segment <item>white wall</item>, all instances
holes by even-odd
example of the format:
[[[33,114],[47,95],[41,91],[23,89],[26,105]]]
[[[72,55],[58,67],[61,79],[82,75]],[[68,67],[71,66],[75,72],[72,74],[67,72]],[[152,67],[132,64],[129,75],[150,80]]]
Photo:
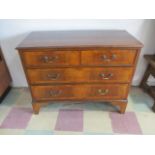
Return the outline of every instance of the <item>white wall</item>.
[[[27,86],[27,84],[21,64],[17,50],[15,50],[16,47],[30,31],[41,30],[57,30],[62,29],[60,30],[71,29],[124,29],[131,33],[133,35],[138,39],[144,44],[144,47],[141,53],[135,75],[133,81],[133,85],[138,85],[141,80],[142,77],[146,67],[146,62],[143,58],[144,53],[155,53],[155,21],[153,20],[146,20],[140,19],[142,20],[0,20],[0,38],[2,49],[12,77],[13,79],[13,86]],[[154,79],[150,79],[151,81]]]

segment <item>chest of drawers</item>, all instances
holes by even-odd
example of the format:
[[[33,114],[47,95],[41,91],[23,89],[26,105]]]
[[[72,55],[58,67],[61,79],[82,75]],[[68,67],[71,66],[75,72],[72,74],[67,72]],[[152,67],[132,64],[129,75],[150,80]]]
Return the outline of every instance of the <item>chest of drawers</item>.
[[[80,101],[82,105],[86,101],[105,101],[110,103],[119,107],[121,113],[124,113],[127,105],[127,99],[131,82],[135,69],[140,50],[143,45],[128,33],[125,31],[116,31],[110,30],[108,31],[75,31],[33,32],[29,34],[17,48],[20,54],[22,63],[31,92],[32,98],[32,106],[35,114],[38,114],[41,106],[51,101]]]

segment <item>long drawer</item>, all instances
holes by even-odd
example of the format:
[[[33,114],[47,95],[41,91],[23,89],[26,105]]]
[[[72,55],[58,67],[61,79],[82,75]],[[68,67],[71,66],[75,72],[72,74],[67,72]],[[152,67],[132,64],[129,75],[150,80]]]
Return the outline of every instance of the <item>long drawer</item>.
[[[73,67],[75,68],[62,68],[44,69],[27,69],[28,77],[29,80],[31,84],[37,84],[56,83],[73,83],[90,82],[107,83],[109,82],[116,83],[114,82],[121,83],[129,82],[131,78],[133,70],[133,68],[129,67],[124,68],[122,67],[113,67],[91,68],[87,67],[83,68],[77,68]]]
[[[125,66],[129,66],[134,64],[136,56],[136,50],[120,49],[104,49],[102,50],[98,50],[82,51],[81,57],[82,63],[82,65],[89,65],[93,66],[98,65],[105,65],[110,66],[108,65],[118,66],[120,65]]]
[[[103,84],[105,85],[99,84],[91,84],[93,85],[87,84],[82,84],[84,85],[77,84],[79,85],[59,85],[41,86],[31,86],[32,93],[34,98],[41,101],[44,100],[70,100],[75,99],[84,100],[99,99],[103,100],[110,99],[110,100],[117,99],[124,99],[127,97],[127,93],[128,85],[126,84]]]

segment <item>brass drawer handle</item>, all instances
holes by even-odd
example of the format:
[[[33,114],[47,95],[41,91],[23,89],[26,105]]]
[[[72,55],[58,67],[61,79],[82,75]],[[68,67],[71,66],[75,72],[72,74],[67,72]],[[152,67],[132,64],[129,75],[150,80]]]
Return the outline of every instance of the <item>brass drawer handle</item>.
[[[102,55],[101,58],[103,61],[111,61],[116,59],[116,55],[114,54],[112,54],[112,56],[108,58],[107,55]]]
[[[50,90],[49,93],[50,96],[58,96],[63,92],[60,90]]]
[[[60,76],[60,74],[56,73],[49,73],[48,75],[47,73],[47,78],[53,80],[57,80]]]
[[[44,56],[40,59],[45,63],[52,63],[58,59],[58,56],[49,56],[51,57],[48,56]]]
[[[104,79],[107,80],[111,78],[112,76],[113,78],[113,73],[110,73],[106,75],[104,73],[100,73],[99,76]]]
[[[98,93],[101,95],[105,95],[109,93],[109,90],[107,89],[98,89]]]

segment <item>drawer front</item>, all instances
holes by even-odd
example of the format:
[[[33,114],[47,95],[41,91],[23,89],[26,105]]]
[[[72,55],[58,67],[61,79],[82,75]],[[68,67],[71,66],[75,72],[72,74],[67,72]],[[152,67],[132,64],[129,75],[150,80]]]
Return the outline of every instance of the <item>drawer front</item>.
[[[42,86],[31,86],[32,93],[34,98],[37,100],[72,100],[76,99],[83,100],[89,100],[94,99],[105,100],[112,99],[110,100],[117,99],[126,99],[127,95],[128,85],[126,84],[112,84],[114,85],[107,84],[101,85],[103,84],[91,84],[93,85],[88,84],[85,84],[81,85],[60,85]]]
[[[80,55],[78,51],[73,51],[75,52],[69,51],[45,51],[43,52],[39,51],[35,51],[34,49],[34,52],[30,51],[28,52],[24,52],[22,53],[23,55],[24,62],[27,67],[43,67],[51,66],[49,67],[58,66],[62,66],[75,65],[79,65],[80,61]]]
[[[133,68],[129,67],[124,67],[126,68],[120,67],[104,67],[100,68],[66,68],[48,69],[28,69],[27,71],[29,80],[31,84],[35,84],[54,83],[72,83],[91,82],[99,82],[103,83],[114,82],[112,83],[117,82],[121,83],[130,82],[130,80],[132,76]]]
[[[133,65],[135,61],[136,54],[136,50],[113,49],[112,50],[110,49],[108,49],[103,50],[98,50],[86,51],[82,51],[82,64],[85,65],[117,65],[115,66],[122,65]]]

